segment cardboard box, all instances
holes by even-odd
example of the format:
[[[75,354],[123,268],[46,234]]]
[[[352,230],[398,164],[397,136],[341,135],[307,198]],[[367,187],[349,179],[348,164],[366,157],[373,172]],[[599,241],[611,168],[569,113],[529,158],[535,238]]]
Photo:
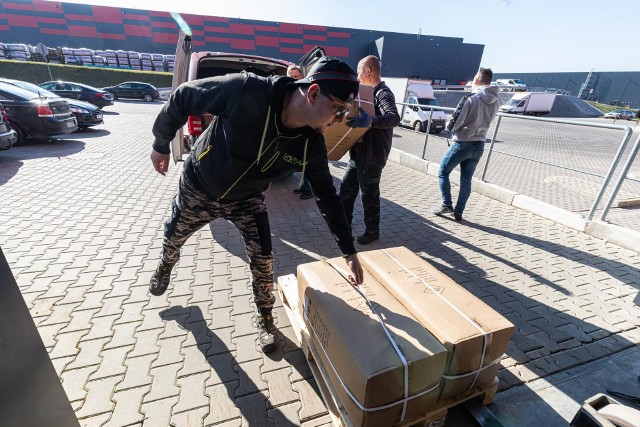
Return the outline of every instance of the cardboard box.
[[[323,133],[328,155],[328,160],[333,161],[340,160],[349,150],[368,130],[368,128],[351,128],[345,124],[346,120],[342,123],[335,123]],[[347,118],[359,116],[358,107],[362,107],[371,116],[375,116],[375,109],[373,103],[373,87],[360,84],[359,93]]]
[[[498,368],[498,363],[505,351],[514,329],[513,324],[454,281],[408,249],[403,247],[358,253],[364,268],[368,271],[399,300],[415,318],[440,340],[449,351],[449,355],[442,382],[440,400],[448,399],[475,386],[491,385]]]
[[[378,314],[383,319],[391,337],[387,336],[379,320],[369,307],[365,299],[338,270],[346,268],[342,257],[331,260],[311,263],[298,266],[297,277],[299,296],[301,300],[303,317],[316,350],[347,413],[354,426],[391,426],[401,421],[405,400],[406,408],[403,421],[410,420],[434,409],[439,392],[439,382],[445,367],[447,351],[391,294],[387,289],[371,277],[367,275],[365,294]],[[406,393],[409,399],[405,399],[405,371],[408,376]],[[391,338],[396,343],[399,353],[395,350]],[[407,370],[399,354],[406,360]]]

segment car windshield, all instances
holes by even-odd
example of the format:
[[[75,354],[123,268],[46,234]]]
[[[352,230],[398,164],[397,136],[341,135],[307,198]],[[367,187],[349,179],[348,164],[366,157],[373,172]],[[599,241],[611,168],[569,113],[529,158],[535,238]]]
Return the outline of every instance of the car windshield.
[[[9,83],[31,92],[38,94],[43,97],[57,98],[59,96],[37,85],[27,82],[21,81],[17,81],[9,81]]]
[[[521,99],[513,99],[513,98],[506,102],[506,105],[511,106],[517,106]]]
[[[524,84],[524,82],[523,81],[518,79],[515,79],[512,81],[516,84]]]
[[[418,98],[418,103],[421,104],[421,109],[424,110],[431,110],[427,107],[423,107],[426,105],[433,106],[439,106],[437,99],[433,98]]]

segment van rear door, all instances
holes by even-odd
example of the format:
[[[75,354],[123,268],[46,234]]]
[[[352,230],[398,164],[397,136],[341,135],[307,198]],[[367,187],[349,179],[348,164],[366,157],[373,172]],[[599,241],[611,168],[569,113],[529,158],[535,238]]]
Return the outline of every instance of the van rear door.
[[[300,66],[303,76],[306,77],[311,67],[321,58],[326,56],[325,50],[318,46],[316,46],[304,55],[300,60],[298,65]]]
[[[191,36],[187,35],[180,29],[175,57],[173,77],[172,80],[172,91],[186,81],[188,73],[188,68],[192,51]],[[171,143],[171,149],[173,158],[175,163],[182,161],[182,156],[185,152],[183,128],[181,126]]]

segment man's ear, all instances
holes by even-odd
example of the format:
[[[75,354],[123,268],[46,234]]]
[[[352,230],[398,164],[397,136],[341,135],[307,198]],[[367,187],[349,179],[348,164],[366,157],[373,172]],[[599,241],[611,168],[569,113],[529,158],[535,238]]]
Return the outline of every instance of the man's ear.
[[[313,84],[307,88],[307,100],[312,103],[315,99],[321,92],[320,90],[320,86],[317,84]]]

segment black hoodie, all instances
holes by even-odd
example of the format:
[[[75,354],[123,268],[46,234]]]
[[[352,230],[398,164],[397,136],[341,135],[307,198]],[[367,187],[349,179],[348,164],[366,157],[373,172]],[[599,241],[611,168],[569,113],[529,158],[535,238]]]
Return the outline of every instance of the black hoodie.
[[[351,229],[338,196],[328,167],[327,154],[323,136],[309,127],[294,129],[285,128],[280,119],[286,92],[299,88],[292,79],[285,77],[259,77],[251,73],[242,72],[183,83],[172,95],[159,114],[153,126],[154,150],[164,154],[170,154],[170,142],[191,115],[199,116],[208,112],[215,116],[214,120],[197,141],[184,165],[184,173],[198,186],[214,200],[237,201],[256,196],[268,189],[272,180],[289,175],[295,171],[303,171],[311,183],[318,206],[343,254],[355,253]]]

